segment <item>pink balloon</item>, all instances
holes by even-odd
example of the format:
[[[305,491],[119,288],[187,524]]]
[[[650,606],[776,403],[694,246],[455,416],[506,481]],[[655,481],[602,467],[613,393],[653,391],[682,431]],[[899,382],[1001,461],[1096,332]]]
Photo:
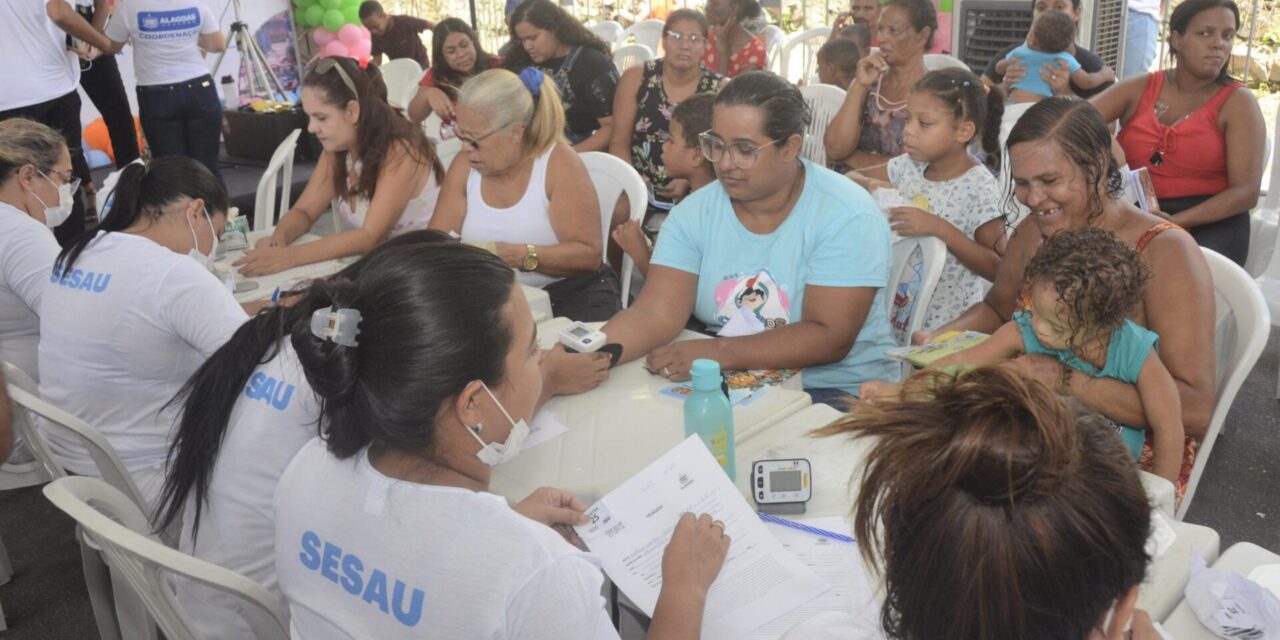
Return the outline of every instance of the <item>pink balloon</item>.
[[[323,28],[315,28],[312,32],[312,39],[316,45],[322,48],[326,46],[329,43],[335,40],[337,36],[333,32]]]
[[[333,40],[323,47],[322,52],[324,56],[352,57],[348,47],[339,40]]]
[[[368,28],[363,26],[359,26],[359,27],[365,39],[371,39],[371,33]]]
[[[353,24],[345,24],[340,29],[337,34],[339,40],[349,47],[356,45],[360,41],[364,39],[359,27]]]
[[[349,48],[350,54],[358,60],[365,60],[370,57],[372,48],[371,41],[366,39],[363,39],[358,41]]]

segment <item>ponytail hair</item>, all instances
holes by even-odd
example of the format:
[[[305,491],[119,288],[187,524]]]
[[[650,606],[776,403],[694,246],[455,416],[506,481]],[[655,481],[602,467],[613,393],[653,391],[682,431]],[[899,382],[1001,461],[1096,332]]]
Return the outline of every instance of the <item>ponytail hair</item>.
[[[886,596],[881,618],[887,637],[905,639],[954,637],[987,640],[1014,638],[1082,640],[1098,625],[1114,601],[1143,580],[1148,559],[1145,546],[1150,526],[1150,506],[1127,449],[1106,421],[1079,405],[1070,405],[1046,386],[1001,367],[983,367],[955,377],[936,371],[921,372],[906,381],[901,401],[862,406],[814,435],[847,435],[873,443],[857,480],[862,484],[854,509],[854,532],[865,561],[883,574]]]
[[[101,232],[118,232],[129,228],[142,219],[157,220],[166,214],[164,209],[185,199],[202,199],[210,216],[227,212],[228,198],[225,188],[205,166],[191,158],[174,156],[156,159],[148,163],[132,163],[122,169],[113,191],[102,195],[102,202],[111,201],[110,215],[106,216],[94,230],[87,230],[75,237],[61,252],[55,261],[54,272],[59,275],[70,270],[81,253]]]
[[[331,278],[312,281],[287,296],[295,299],[294,304],[273,306],[249,319],[189,378],[168,406],[182,405],[181,416],[169,452],[164,483],[152,521],[157,531],[166,529],[182,514],[185,506],[194,509],[193,536],[197,534],[214,469],[230,423],[230,417],[254,371],[277,356],[286,339],[297,350],[318,340],[310,333],[310,319],[315,310],[343,304],[344,288],[356,281],[368,264],[380,262],[380,254],[400,249],[454,241],[444,232],[421,230],[407,233],[389,240]]]
[[[1004,112],[1003,96],[999,94],[993,96],[977,76],[963,68],[950,67],[927,72],[913,85],[912,91],[930,95],[948,106],[957,122],[968,121],[975,125],[974,138],[968,141],[979,140],[989,156],[998,156],[1000,124]]]
[[[525,67],[519,75],[503,69],[488,70],[476,75],[464,84],[459,95],[458,104],[488,116],[492,128],[502,128],[518,123],[526,124],[521,147],[526,158],[539,156],[557,143],[564,143],[565,114],[554,80],[534,67]]]
[[[423,130],[396,112],[387,102],[387,88],[377,67],[370,64],[366,70],[361,69],[353,58],[331,56],[318,59],[308,66],[303,79],[303,86],[315,90],[326,104],[343,110],[352,100],[359,104],[359,117],[356,125],[355,160],[361,164],[360,176],[353,190],[348,184],[347,151],[335,152],[333,187],[339,198],[357,197],[372,198],[381,172],[392,149],[402,150],[410,161],[428,166],[438,183],[444,179],[444,169],[431,142],[427,139]]]

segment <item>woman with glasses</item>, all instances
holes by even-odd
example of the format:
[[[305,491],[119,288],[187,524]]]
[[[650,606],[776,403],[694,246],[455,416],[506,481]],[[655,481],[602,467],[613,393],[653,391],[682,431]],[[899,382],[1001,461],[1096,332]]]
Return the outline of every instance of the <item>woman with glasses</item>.
[[[488,70],[464,84],[460,94],[454,131],[463,144],[462,161],[454,160],[444,182],[439,206],[430,228],[460,233],[462,241],[487,247],[514,269],[521,284],[546,290],[555,316],[582,321],[606,320],[621,306],[617,276],[602,260],[602,236],[600,210],[594,187],[580,158],[562,139],[564,116],[552,79],[531,66],[517,75],[505,70]]]
[[[824,137],[824,145],[830,163],[838,163],[880,180],[888,180],[887,165],[889,159],[902,153],[907,115],[906,104],[910,89],[926,71],[923,55],[931,46],[938,26],[935,5],[929,0],[890,0],[883,6],[877,26],[880,51],[862,58],[858,65],[856,76],[840,109],[829,124]]]
[[[410,119],[416,123],[420,123],[433,113],[437,114],[446,126],[453,123],[458,90],[466,80],[480,72],[500,66],[501,58],[486,52],[474,31],[469,25],[457,18],[446,18],[437,23],[433,31],[433,64],[421,79],[417,93],[408,108]]]
[[[612,134],[614,96],[618,81],[618,75],[607,45],[562,8],[549,0],[527,0],[516,8],[510,19],[511,46],[504,64],[505,68],[517,72],[529,66],[535,66],[553,78],[565,113],[564,135],[576,151],[608,151]]]
[[[767,48],[764,40],[747,29],[744,23],[762,17],[762,8],[756,0],[709,0],[706,5],[706,17],[714,27],[708,36],[711,46],[707,46],[703,55],[703,62],[710,69],[731,78],[748,71],[764,69],[767,64]]]
[[[778,75],[754,71],[733,79],[717,97],[710,130],[701,135],[702,152],[713,164],[719,181],[697,190],[673,209],[658,239],[645,286],[636,302],[604,325],[610,340],[624,345],[623,360],[647,355],[646,368],[673,381],[687,380],[693,359],[714,358],[727,370],[784,368],[803,369],[804,384],[816,401],[834,401],[840,395],[857,392],[861,381],[896,375],[897,368],[886,359],[884,351],[893,345],[882,295],[889,276],[890,236],[887,222],[867,193],[843,176],[800,158],[801,143],[810,115],[800,91]],[[672,343],[692,315],[720,338]]]
[[[0,360],[14,365],[38,382],[37,353],[40,305],[59,247],[51,231],[71,213],[71,197],[79,183],[72,176],[72,162],[65,140],[60,134],[47,126],[25,118],[15,118],[0,122]]]
[[[385,102],[386,88],[379,76],[367,75],[353,59],[342,57],[318,58],[304,73],[301,100],[309,119],[308,131],[317,136],[324,150],[303,192],[267,238],[262,238],[235,263],[243,275],[257,276],[275,273],[297,266],[365,254],[390,237],[427,226],[434,210],[444,169],[421,127],[409,122]],[[342,231],[310,243],[290,244],[308,231],[332,203]]]
[[[715,93],[719,88],[724,76],[703,66],[701,60],[708,43],[708,23],[703,15],[691,9],[679,9],[671,13],[665,23],[663,41],[664,57],[627,70],[622,76],[614,101],[615,126],[610,152],[632,165],[646,181],[650,189],[652,205],[667,208],[690,191],[687,180],[669,180],[663,163],[662,152],[663,143],[670,135],[670,119],[672,111],[679,102],[696,93]]]
[[[183,156],[197,159],[222,182],[218,164],[222,122],[222,110],[217,89],[204,60],[205,54],[223,52],[226,48],[226,37],[220,30],[218,19],[203,0],[122,0],[115,5],[112,19],[104,30],[112,45],[102,53],[108,57],[118,53],[128,42],[132,42],[140,121],[153,158]]]

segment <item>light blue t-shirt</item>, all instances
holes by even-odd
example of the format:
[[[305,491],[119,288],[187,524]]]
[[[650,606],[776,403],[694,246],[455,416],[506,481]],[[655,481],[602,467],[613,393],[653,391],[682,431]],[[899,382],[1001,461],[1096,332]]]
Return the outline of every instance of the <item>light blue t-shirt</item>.
[[[726,193],[718,181],[701,188],[675,207],[661,229],[652,263],[698,275],[698,284],[694,315],[714,331],[731,322],[736,326],[762,326],[767,330],[802,320],[805,285],[832,287],[872,287],[878,289],[870,311],[851,351],[840,361],[804,369],[803,380],[806,388],[837,388],[856,395],[861,382],[869,380],[897,380],[900,370],[885,357],[885,350],[894,346],[883,296],[890,272],[891,242],[887,221],[867,192],[843,176],[805,160],[804,188],[789,217],[774,232],[760,236],[741,225]]]
[[[1073,55],[1065,52],[1049,53],[1037,51],[1024,44],[1015,48],[1006,56],[1006,60],[1018,60],[1025,65],[1027,72],[1023,79],[1012,85],[1010,89],[1019,89],[1043,97],[1052,97],[1053,93],[1051,86],[1039,75],[1042,65],[1060,60],[1066,61],[1069,66],[1069,73],[1073,73],[1082,67]]]

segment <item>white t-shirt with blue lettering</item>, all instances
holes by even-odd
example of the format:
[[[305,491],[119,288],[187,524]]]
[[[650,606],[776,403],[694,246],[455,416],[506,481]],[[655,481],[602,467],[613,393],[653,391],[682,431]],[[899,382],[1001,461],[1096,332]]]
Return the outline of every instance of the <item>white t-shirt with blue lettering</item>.
[[[177,406],[161,411],[198,367],[233,334],[248,317],[222,282],[189,256],[180,255],[144,237],[121,232],[101,233],[81,254],[69,272],[48,280],[40,314],[39,391],[45,400],[87,422],[110,442],[150,503],[159,492],[153,473],[166,461]],[[98,475],[96,466],[80,444],[44,430],[51,448],[71,470],[84,475]]]
[[[167,85],[186,81],[210,74],[209,68],[198,47],[198,35],[220,31],[217,19],[202,0],[121,0],[116,6],[111,20],[105,30],[105,36],[116,42],[125,42],[133,38],[135,76],[139,86]]]
[[[37,350],[39,339],[39,321],[37,315],[53,264],[59,252],[59,247],[51,231],[26,213],[8,204],[0,203],[0,359],[15,365],[33,379],[38,381]]]
[[[280,480],[276,496],[276,566],[280,586],[290,604],[291,637],[308,639],[571,640],[617,639],[601,594],[603,577],[597,558],[568,544],[556,532],[513,511],[503,498],[488,493],[401,481],[384,476],[370,465],[366,450],[344,461],[332,456],[318,437],[303,448]]]
[[[740,222],[718,180],[698,190],[673,208],[659,235],[652,263],[698,275],[695,316],[710,328],[719,329],[738,315],[751,316],[747,321],[769,329],[802,321],[805,286],[878,288],[872,307],[850,352],[838,362],[803,369],[805,388],[837,388],[855,395],[864,380],[896,380],[900,369],[885,357],[885,350],[894,346],[883,296],[890,272],[891,242],[887,221],[867,192],[845,177],[804,160],[804,189],[787,219],[772,233],[761,235],[749,231]]]
[[[287,335],[278,355],[255,369],[234,405],[211,478],[198,532],[194,530],[194,508],[190,499],[184,514],[179,550],[250,577],[280,598],[282,608],[288,607],[279,588],[274,565],[274,539],[275,515],[273,502],[276,485],[296,453],[317,434],[319,402],[306,379]],[[251,638],[250,627],[240,615],[236,601],[222,593],[184,580],[175,580],[178,599],[201,638]]]

